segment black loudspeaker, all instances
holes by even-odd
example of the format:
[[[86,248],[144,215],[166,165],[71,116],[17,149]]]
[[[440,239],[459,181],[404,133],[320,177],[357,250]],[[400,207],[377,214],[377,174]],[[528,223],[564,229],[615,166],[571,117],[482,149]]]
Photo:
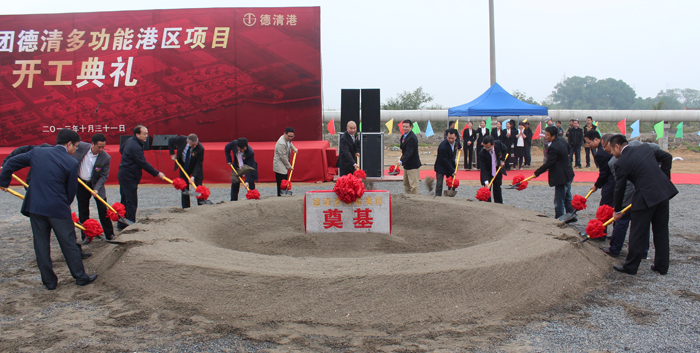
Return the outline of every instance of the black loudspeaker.
[[[380,89],[361,89],[361,112],[362,132],[380,132]]]
[[[168,149],[168,142],[170,138],[173,138],[178,136],[176,135],[154,135],[153,140],[151,144],[151,149],[156,150],[163,150]]]
[[[366,173],[368,177],[372,177],[379,178],[383,177],[384,162],[383,133],[379,132],[363,132],[361,135],[361,167]]]
[[[144,143],[143,148],[143,150],[150,150],[151,140],[150,135],[149,135]],[[121,135],[120,138],[120,147],[131,137],[135,135]],[[167,148],[167,143],[166,146]]]
[[[347,123],[350,121],[354,121],[357,125],[359,130],[360,118],[360,89],[341,89],[341,121],[340,132],[346,132]]]

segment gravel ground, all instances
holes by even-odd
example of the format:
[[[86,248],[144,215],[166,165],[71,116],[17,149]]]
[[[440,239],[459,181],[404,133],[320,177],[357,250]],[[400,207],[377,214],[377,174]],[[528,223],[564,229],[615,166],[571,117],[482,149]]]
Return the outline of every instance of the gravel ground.
[[[700,220],[696,213],[697,200],[700,196],[700,186],[678,185],[680,193],[671,202],[671,267],[667,276],[660,276],[649,270],[650,261],[643,261],[638,274],[634,277],[610,271],[608,285],[583,294],[579,300],[553,308],[524,326],[509,326],[506,340],[488,343],[474,351],[533,352],[685,352],[700,351],[700,269]],[[275,344],[246,339],[233,333],[223,339],[193,338],[174,340],[166,346],[156,345],[147,348],[148,352],[241,351],[252,352],[281,349]],[[504,200],[507,205],[525,208],[553,217],[553,189],[545,186],[530,186],[525,191],[504,190]],[[180,195],[170,188],[144,186],[139,189],[139,219],[158,212],[165,208],[180,207]],[[0,196],[0,224],[5,230],[29,221],[18,212],[21,201],[7,194]],[[15,251],[15,255],[0,259],[0,271],[13,271],[27,266],[29,256],[33,259],[33,251],[24,244]],[[599,192],[589,198],[589,210],[581,213],[579,222],[571,225],[580,231],[594,211],[599,199]],[[215,203],[229,200],[229,187],[211,187],[210,199]],[[376,182],[375,187],[395,194],[404,192],[402,182]],[[333,184],[294,185],[294,195],[302,195],[305,191],[331,189]],[[478,186],[461,185],[456,197],[474,199]],[[13,232],[2,232],[0,239],[6,246],[13,246]],[[258,187],[263,197],[272,197],[276,194],[273,186]],[[108,188],[107,195],[110,203],[118,200],[118,188]],[[572,192],[585,195],[589,185],[574,185]],[[421,183],[420,194],[428,193],[425,184]],[[329,347],[323,351],[335,351]],[[93,205],[93,216],[97,212]]]

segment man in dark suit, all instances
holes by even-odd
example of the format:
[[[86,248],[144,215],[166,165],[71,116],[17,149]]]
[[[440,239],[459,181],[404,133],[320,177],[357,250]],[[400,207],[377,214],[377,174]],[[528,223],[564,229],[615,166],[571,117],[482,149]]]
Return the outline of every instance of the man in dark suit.
[[[569,144],[569,163],[574,162],[575,167],[581,168],[581,159],[580,157],[581,147],[583,143],[583,130],[579,127],[579,123],[577,119],[571,119],[571,126],[568,130],[566,134]]]
[[[477,166],[476,164],[477,169],[480,169],[480,166],[478,156],[483,147],[482,143],[485,136],[489,136],[490,132],[489,128],[486,128],[486,123],[483,119],[480,123],[480,127],[475,131],[476,135],[475,140],[476,138],[476,149],[477,161],[476,159]]]
[[[531,150],[533,135],[533,131],[531,130],[529,122],[525,122],[525,131],[524,129],[525,137],[524,141],[525,147],[524,167],[530,167],[531,161]]]
[[[402,135],[401,140],[400,147],[402,151],[402,155],[398,163],[404,167],[404,175],[403,179],[405,191],[406,194],[418,194],[419,183],[420,181],[419,169],[422,165],[420,160],[418,148],[418,138],[412,130],[413,124],[410,120],[404,120],[402,125],[404,134]]]
[[[443,139],[447,139],[448,131],[451,129],[455,129],[455,131],[457,131],[456,142],[456,147],[459,151],[462,147],[461,137],[459,131],[456,130],[455,127],[456,122],[454,121],[449,121],[448,125],[448,129],[445,130],[443,137]]]
[[[111,157],[104,149],[106,145],[106,137],[102,134],[96,134],[92,136],[91,143],[80,142],[76,151],[74,157],[79,163],[79,178],[93,190],[93,195],[85,188],[79,185],[76,196],[78,204],[79,221],[82,223],[90,218],[89,205],[90,198],[98,194],[103,200],[107,201],[106,194],[105,183],[109,176]],[[112,222],[107,216],[107,207],[100,202],[96,202],[99,218],[107,240],[112,240],[114,236],[113,226]],[[89,241],[90,238],[86,238],[81,230],[81,237],[83,242]]]
[[[185,179],[188,184],[187,191],[192,183],[199,187],[203,182],[203,162],[205,150],[199,142],[197,134],[190,134],[187,136],[182,135],[175,137],[169,138],[168,143],[169,154],[172,160],[177,160],[187,173],[189,177],[189,180],[176,164],[174,164],[174,170],[178,170],[180,178]],[[190,195],[183,193],[181,199],[182,208],[190,208]],[[197,204],[201,205],[205,202],[197,198]]]
[[[245,184],[249,189],[254,190],[255,188],[255,183],[258,179],[257,164],[253,150],[246,138],[238,138],[240,139],[234,140],[225,146],[225,151],[227,163],[234,166],[238,172],[244,165],[248,165],[255,170],[245,175]],[[231,193],[231,201],[237,201],[240,188],[240,180],[234,175],[232,176]],[[231,159],[231,152],[235,146],[236,150],[234,160]]]
[[[120,153],[122,157],[118,173],[118,178],[120,189],[121,203],[124,204],[126,211],[125,218],[134,222],[138,205],[138,188],[142,175],[142,170],[146,170],[149,174],[162,180],[165,176],[164,173],[157,171],[151,164],[146,161],[143,151],[143,146],[148,137],[148,130],[144,125],[139,125],[134,128],[133,132],[134,136],[126,140],[126,142],[120,146]],[[126,224],[118,223],[116,227],[120,230],[126,228]]]
[[[548,179],[550,187],[555,187],[555,217],[557,219],[563,215],[574,211],[572,205],[571,184],[574,178],[574,174],[568,155],[568,145],[562,137],[558,137],[558,131],[556,126],[550,126],[545,129],[545,141],[550,144],[547,148],[547,161],[533,173],[537,177],[548,170]],[[577,217],[571,221],[577,221]]]
[[[436,160],[434,166],[434,170],[436,174],[436,183],[435,196],[442,196],[443,180],[446,176],[448,177],[454,175],[456,166],[455,156],[457,135],[457,129],[451,128],[446,131],[446,137],[440,144],[438,148]]]
[[[339,145],[339,152],[337,166],[339,169],[339,177],[353,173],[358,166],[356,157],[359,157],[360,143],[357,132],[357,124],[353,121],[349,121],[346,126],[346,131],[341,135]]]
[[[597,189],[601,189],[601,194],[600,205],[604,205],[613,206],[615,181],[613,174],[610,169],[608,163],[613,156],[602,148],[597,148],[604,142],[597,130],[589,130],[584,137],[586,144],[591,148],[597,151],[594,156],[594,158],[599,169],[599,175],[594,185],[591,189],[595,192]],[[612,136],[607,139],[608,141]]]
[[[2,165],[0,168],[1,169],[9,159],[17,155],[29,152],[30,151],[36,147],[52,147],[54,146],[49,144],[45,143],[39,146],[35,145],[30,145],[19,147],[15,149],[3,160]],[[27,175],[25,181],[28,185],[31,179],[31,168],[30,168],[27,173]]]
[[[622,218],[621,212],[627,181],[631,181],[635,187],[631,209],[631,224],[628,254],[625,263],[621,266],[614,266],[615,270],[629,274],[635,274],[643,257],[644,250],[648,243],[648,230],[651,224],[655,249],[655,258],[651,270],[663,275],[667,273],[669,265],[669,200],[679,192],[670,180],[673,155],[661,150],[655,150],[648,145],[628,146],[627,141],[624,135],[616,135],[611,138],[610,143],[612,153],[617,159],[615,166],[616,185],[614,198],[615,212],[614,217],[616,221]]]
[[[465,127],[462,132],[462,136],[464,141],[464,165],[466,170],[471,170],[474,160],[474,146],[476,138],[476,131],[472,128],[473,124],[470,120]]]
[[[71,274],[78,285],[86,285],[94,281],[98,275],[86,275],[79,250],[76,244],[76,238],[71,213],[71,204],[76,195],[79,163],[72,156],[76,150],[81,137],[74,131],[69,129],[61,129],[58,134],[55,147],[45,147],[35,148],[28,152],[14,157],[7,161],[0,175],[0,187],[7,188],[12,178],[12,173],[26,167],[31,167],[34,171],[34,180],[27,190],[21,212],[30,218],[38,267],[41,274],[42,282],[47,289],[52,290],[56,288],[58,279],[54,271],[50,253],[50,234],[53,229]]]
[[[483,148],[478,156],[481,167],[480,172],[480,181],[484,186],[488,186],[489,182],[496,176],[493,182],[492,189],[492,193],[494,198],[494,202],[502,204],[503,202],[501,184],[502,186],[502,177],[506,172],[502,169],[500,173],[497,173],[499,166],[505,166],[506,146],[500,141],[494,140],[492,136],[486,136],[483,141]],[[489,203],[491,200],[489,197]]]

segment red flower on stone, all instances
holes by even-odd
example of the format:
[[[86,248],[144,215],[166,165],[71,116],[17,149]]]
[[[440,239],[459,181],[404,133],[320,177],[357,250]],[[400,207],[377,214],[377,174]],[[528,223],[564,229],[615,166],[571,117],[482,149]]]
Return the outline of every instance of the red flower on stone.
[[[360,179],[366,179],[367,177],[366,172],[364,170],[358,169],[352,174],[356,177]]]
[[[341,201],[345,203],[351,203],[364,194],[364,183],[358,178],[351,174],[344,175],[346,176],[338,178],[334,187],[333,190],[338,196]]]

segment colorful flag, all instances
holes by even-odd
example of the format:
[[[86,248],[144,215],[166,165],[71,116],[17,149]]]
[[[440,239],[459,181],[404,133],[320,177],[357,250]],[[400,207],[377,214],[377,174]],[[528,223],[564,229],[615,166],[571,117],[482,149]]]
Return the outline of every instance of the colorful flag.
[[[419,126],[417,122],[415,122],[414,121],[412,131],[417,135],[418,133],[419,135],[421,131],[420,130]]]
[[[619,130],[622,135],[626,135],[626,119],[622,119],[617,125]]]
[[[362,132],[362,122],[360,122],[359,125],[359,131]]]
[[[487,118],[485,127],[490,130],[492,129],[491,118],[490,116],[489,118]]]
[[[539,122],[537,127],[534,133],[532,138],[533,140],[538,139],[540,139],[541,131],[541,127],[542,123],[540,122]]]
[[[459,126],[459,120],[456,120],[455,125],[455,127],[454,128],[459,131],[458,124]]]
[[[504,129],[506,129],[506,124],[509,120],[510,122],[510,119],[506,119],[506,120],[502,122],[501,127],[502,131]]]
[[[657,135],[657,140],[664,137],[664,122],[662,121],[658,123],[654,125],[654,129]]]
[[[400,132],[401,135],[404,135],[403,126],[403,124],[404,120],[402,120],[398,125]]]
[[[630,138],[640,137],[640,131],[639,133],[640,128],[640,124],[638,119],[637,121],[632,124],[631,124],[630,128],[632,129],[632,134],[631,132]]]
[[[528,120],[526,117],[523,121],[523,123],[527,123],[527,119]]]
[[[683,138],[683,122],[680,122],[677,127],[677,131],[675,137],[676,138]]]
[[[430,137],[430,136],[434,135],[434,133],[430,122],[429,120],[426,129],[426,137]]]
[[[393,118],[389,120],[385,125],[387,128],[389,132],[388,135],[391,135],[393,128]]]
[[[329,123],[326,126],[328,131],[330,135],[335,135],[335,130],[334,121],[332,118]]]

